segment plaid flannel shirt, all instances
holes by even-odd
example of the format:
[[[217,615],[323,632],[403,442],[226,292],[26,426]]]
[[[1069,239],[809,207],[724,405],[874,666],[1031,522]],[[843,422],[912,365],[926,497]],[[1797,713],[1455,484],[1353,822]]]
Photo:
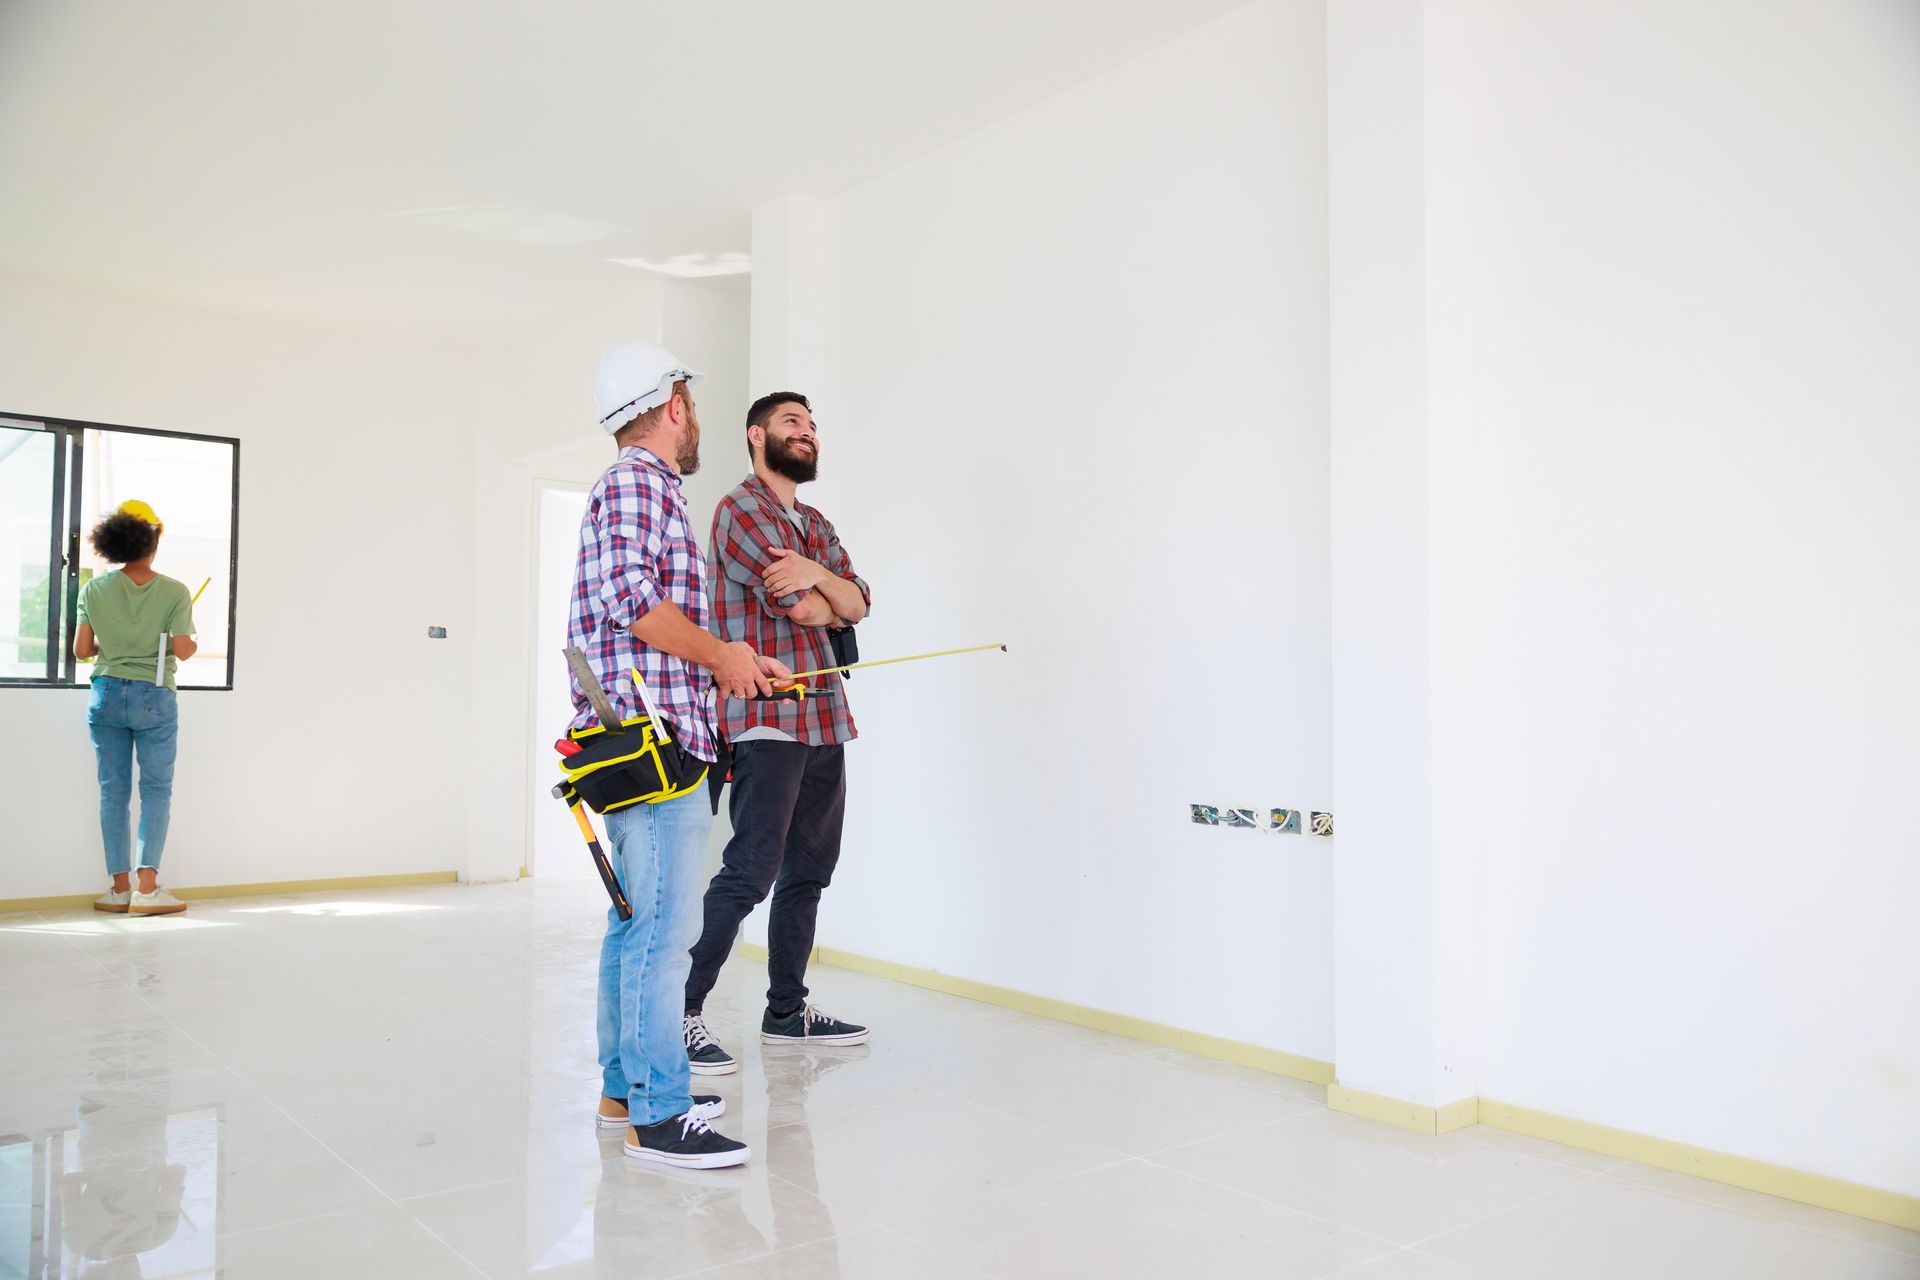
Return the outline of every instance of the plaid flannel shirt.
[[[706,628],[709,620],[706,568],[691,532],[680,475],[656,455],[640,446],[627,446],[591,489],[582,522],[570,611],[567,643],[582,650],[622,721],[644,714],[629,672],[638,667],[651,701],[683,748],[707,762],[716,759],[710,673],[686,660],[642,644],[631,632],[632,625],[660,603],[671,600],[695,624]],[[591,727],[597,720],[579,683],[570,679],[574,708],[573,728]]]
[[[770,549],[788,547],[856,585],[870,606],[870,588],[857,574],[831,523],[815,507],[795,504],[804,532],[788,518],[777,495],[758,477],[750,477],[718,503],[710,542],[710,568],[714,589],[716,634],[728,641],[746,641],[757,653],[779,659],[795,672],[830,667],[836,662],[826,628],[794,624],[786,617],[806,596],[801,591],[770,598],[761,575],[777,561]],[[808,697],[803,703],[728,701],[722,711],[723,727],[729,740],[757,725],[779,729],[810,745],[844,744],[857,736],[841,675],[835,673],[808,681],[817,688],[833,687],[831,696]]]

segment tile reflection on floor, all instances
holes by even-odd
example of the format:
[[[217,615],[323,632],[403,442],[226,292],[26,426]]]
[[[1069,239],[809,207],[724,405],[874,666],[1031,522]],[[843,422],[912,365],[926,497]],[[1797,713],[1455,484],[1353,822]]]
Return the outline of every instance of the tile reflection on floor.
[[[1611,1276],[1920,1277],[1920,1235],[1489,1130],[1426,1139],[1326,1111],[1317,1087],[836,969],[815,969],[815,998],[828,1010],[875,1026],[872,1044],[838,1051],[763,1049],[754,1036],[765,973],[736,959],[708,1005],[709,1022],[743,1064],[740,1074],[704,1082],[728,1102],[720,1128],[754,1147],[747,1168],[699,1173],[629,1165],[619,1137],[595,1131],[594,982],[602,907],[595,884],[563,880],[199,903],[184,917],[136,921],[75,911],[0,917],[0,1280],[82,1277],[669,1277],[762,1278],[1347,1277],[1388,1280]]]

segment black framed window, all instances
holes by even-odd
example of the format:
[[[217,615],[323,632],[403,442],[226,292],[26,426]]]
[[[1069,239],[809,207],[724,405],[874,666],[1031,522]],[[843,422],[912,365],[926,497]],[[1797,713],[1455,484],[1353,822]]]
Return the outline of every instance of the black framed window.
[[[95,555],[86,538],[95,523],[130,498],[147,502],[166,526],[154,567],[202,592],[194,608],[200,648],[194,658],[180,664],[176,679],[181,690],[233,688],[240,442],[226,437],[164,431],[0,411],[0,686],[84,686],[92,669],[72,657],[79,589],[93,574],[111,569]]]

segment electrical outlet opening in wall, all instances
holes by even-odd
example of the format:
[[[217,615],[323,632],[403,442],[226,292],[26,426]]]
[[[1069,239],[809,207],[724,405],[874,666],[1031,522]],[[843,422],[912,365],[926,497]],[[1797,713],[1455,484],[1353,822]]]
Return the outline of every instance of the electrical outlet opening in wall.
[[[1330,837],[1333,833],[1331,812],[1283,808],[1259,809],[1189,803],[1189,818],[1194,824],[1261,831],[1274,834],[1302,834],[1310,829],[1317,836]]]

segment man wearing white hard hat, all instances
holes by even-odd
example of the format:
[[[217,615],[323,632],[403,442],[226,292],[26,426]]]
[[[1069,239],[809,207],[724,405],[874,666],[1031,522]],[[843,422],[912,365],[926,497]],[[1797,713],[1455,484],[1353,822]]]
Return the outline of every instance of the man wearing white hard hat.
[[[659,345],[631,339],[612,346],[601,356],[594,383],[600,426],[613,436],[620,453],[589,493],[581,529],[568,632],[570,646],[582,651],[622,723],[652,714],[687,756],[709,764],[716,758],[713,691],[727,698],[764,696],[791,672],[743,643],[728,644],[707,631],[709,603],[704,558],[689,523],[681,479],[699,466],[700,427],[690,389],[698,377]],[[692,1169],[743,1164],[749,1148],[716,1132],[707,1122],[725,1109],[719,1097],[693,1098],[680,1021],[691,946],[699,933],[703,862],[712,815],[703,787],[605,812],[614,868],[632,917],[610,910],[601,956],[598,1010],[599,1059],[603,1070],[599,1123],[627,1127],[627,1156]],[[587,693],[574,681],[572,732],[598,727]]]

